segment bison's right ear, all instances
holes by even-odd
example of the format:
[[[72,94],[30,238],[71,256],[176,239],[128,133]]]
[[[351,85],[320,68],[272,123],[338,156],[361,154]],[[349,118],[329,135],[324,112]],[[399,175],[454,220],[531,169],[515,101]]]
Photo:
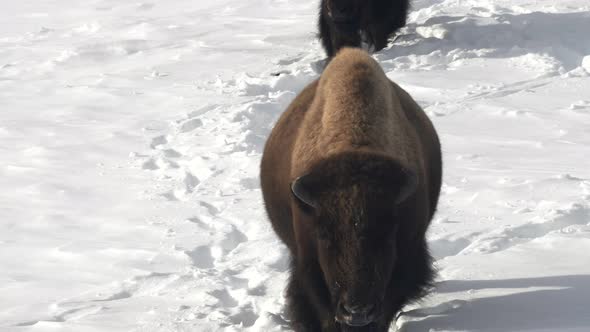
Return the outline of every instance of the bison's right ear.
[[[312,187],[310,183],[310,175],[304,175],[294,180],[291,184],[291,190],[296,199],[297,199],[302,203],[311,208],[316,209],[318,205],[316,200],[313,194]]]

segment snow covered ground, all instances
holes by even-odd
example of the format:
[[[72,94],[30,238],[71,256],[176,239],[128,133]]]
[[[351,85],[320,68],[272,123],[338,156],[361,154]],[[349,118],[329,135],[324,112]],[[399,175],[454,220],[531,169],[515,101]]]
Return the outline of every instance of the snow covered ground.
[[[273,123],[300,89],[317,77],[323,55],[314,37],[317,0],[175,0],[144,2],[109,0],[25,0],[0,2],[0,331],[285,331],[283,290],[287,276],[288,257],[265,219],[257,176],[261,150]],[[437,289],[421,303],[407,308],[396,324],[400,332],[484,331],[567,332],[590,331],[590,39],[590,4],[585,0],[415,0],[409,23],[395,43],[375,56],[391,78],[407,89],[431,116],[441,136],[446,164],[441,204],[428,236],[439,272]]]

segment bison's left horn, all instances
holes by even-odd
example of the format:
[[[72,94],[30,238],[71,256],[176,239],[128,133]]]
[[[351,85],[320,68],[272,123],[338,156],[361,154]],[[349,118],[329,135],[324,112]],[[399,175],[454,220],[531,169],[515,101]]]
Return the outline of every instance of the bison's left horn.
[[[306,176],[301,176],[294,180],[291,184],[291,190],[295,197],[302,202],[312,208],[317,208],[317,203],[314,198],[309,189],[309,186],[306,186]]]

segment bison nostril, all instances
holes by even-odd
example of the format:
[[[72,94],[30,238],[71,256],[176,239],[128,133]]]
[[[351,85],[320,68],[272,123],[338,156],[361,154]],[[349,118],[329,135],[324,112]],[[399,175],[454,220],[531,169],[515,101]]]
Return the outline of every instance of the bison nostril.
[[[345,311],[350,314],[356,314],[360,312],[360,308],[355,306],[343,305]]]
[[[350,314],[357,315],[366,315],[370,314],[373,310],[374,309],[374,305],[364,305],[366,306],[358,305],[344,305],[343,307],[346,312]]]
[[[369,324],[374,321],[377,317],[377,313],[376,306],[372,304],[361,305],[355,303],[351,305],[350,302],[345,303],[339,302],[337,312],[335,318],[337,322],[350,326],[365,326]]]

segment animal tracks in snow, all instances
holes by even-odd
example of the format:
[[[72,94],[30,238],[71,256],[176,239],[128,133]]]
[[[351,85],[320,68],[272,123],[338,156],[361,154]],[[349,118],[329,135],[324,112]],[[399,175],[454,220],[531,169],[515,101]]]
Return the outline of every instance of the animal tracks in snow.
[[[519,14],[487,14],[480,16],[469,14],[465,16],[432,16],[424,21],[410,24],[405,30],[405,35],[397,40],[395,46],[379,55],[378,58],[388,67],[399,69],[420,67],[432,69],[445,68],[455,62],[475,57],[515,58],[520,55],[526,56],[537,66],[546,70],[546,73],[571,70],[581,66],[584,56],[590,53],[589,45],[579,42],[577,32],[589,28],[589,14],[585,12],[573,13],[548,13],[536,12]],[[565,29],[555,29],[554,26],[561,26]]]
[[[56,312],[52,314],[47,318],[42,320],[38,320],[19,323],[14,326],[21,327],[25,327],[32,326],[40,328],[47,325],[51,325],[51,323],[61,323],[71,321],[75,321],[83,318],[90,315],[94,315],[105,309],[105,307],[97,305],[88,305],[77,308],[64,310],[58,306],[54,306],[51,310]]]
[[[462,188],[471,185],[467,181],[457,187],[444,185],[441,206],[445,210],[447,200],[456,201],[463,200],[472,202],[495,196],[504,197],[504,201],[497,201],[494,207],[496,213],[506,216],[504,220],[499,220],[493,216],[493,209],[487,217],[486,212],[463,210],[456,210],[457,218],[461,219],[464,214],[480,220],[480,224],[485,227],[479,231],[471,232],[446,233],[443,231],[441,236],[434,235],[438,230],[450,228],[457,222],[453,221],[453,217],[444,217],[440,216],[433,221],[433,231],[430,238],[430,245],[434,255],[438,259],[459,255],[482,254],[489,254],[508,249],[514,246],[541,239],[555,233],[563,234],[586,233],[590,231],[590,201],[587,196],[589,181],[571,176],[567,174],[535,181],[503,178],[497,181],[497,187],[488,193],[465,196]],[[551,193],[557,194],[562,192],[570,194],[575,203],[563,206],[549,200],[547,195]],[[517,200],[511,201],[510,197],[528,197],[528,200]],[[450,203],[449,206],[459,207],[458,203]],[[572,191],[572,187],[577,187],[578,191]],[[465,222],[459,219],[459,223]]]
[[[185,118],[170,122],[167,128],[149,140],[150,154],[134,153],[135,164],[145,171],[153,173],[158,180],[154,199],[163,198],[166,203],[194,212],[182,221],[170,225],[167,235],[168,243],[173,243],[174,251],[189,261],[189,271],[184,274],[176,274],[174,288],[180,283],[187,287],[196,283],[204,283],[210,285],[195,290],[191,297],[201,297],[207,300],[179,304],[183,309],[170,312],[171,319],[179,324],[196,324],[200,321],[217,322],[218,326],[262,329],[279,323],[285,326],[282,298],[266,298],[267,293],[280,294],[284,286],[285,273],[289,265],[285,250],[270,229],[262,210],[258,176],[259,159],[267,136],[276,120],[300,90],[318,75],[311,63],[310,56],[296,56],[275,61],[282,71],[277,77],[263,73],[260,78],[247,74],[238,75],[235,79],[215,82],[215,86],[222,92],[241,96],[243,102],[228,104],[211,104],[187,113]],[[157,324],[145,315],[143,326]],[[172,285],[163,289],[160,293],[174,292]],[[264,257],[251,256],[257,252],[266,252]]]
[[[579,204],[573,204],[572,206],[564,209],[549,211],[547,217],[537,217],[532,221],[518,226],[510,227],[503,227],[499,230],[492,231],[476,238],[467,246],[460,251],[461,254],[469,254],[473,252],[484,254],[492,253],[510,248],[510,247],[541,238],[553,232],[558,232],[568,234],[579,232],[586,232],[590,231],[590,208]]]
[[[588,100],[581,100],[574,103],[569,106],[569,109],[575,112],[581,113],[585,114],[590,115],[590,101]]]
[[[180,132],[184,133],[192,131],[202,126],[203,126],[203,121],[197,118],[194,118],[183,122],[179,129]]]
[[[200,246],[189,251],[185,251],[186,255],[189,256],[192,261],[194,267],[202,269],[210,268],[214,267],[214,259],[211,253],[211,248],[205,245],[204,246]]]

